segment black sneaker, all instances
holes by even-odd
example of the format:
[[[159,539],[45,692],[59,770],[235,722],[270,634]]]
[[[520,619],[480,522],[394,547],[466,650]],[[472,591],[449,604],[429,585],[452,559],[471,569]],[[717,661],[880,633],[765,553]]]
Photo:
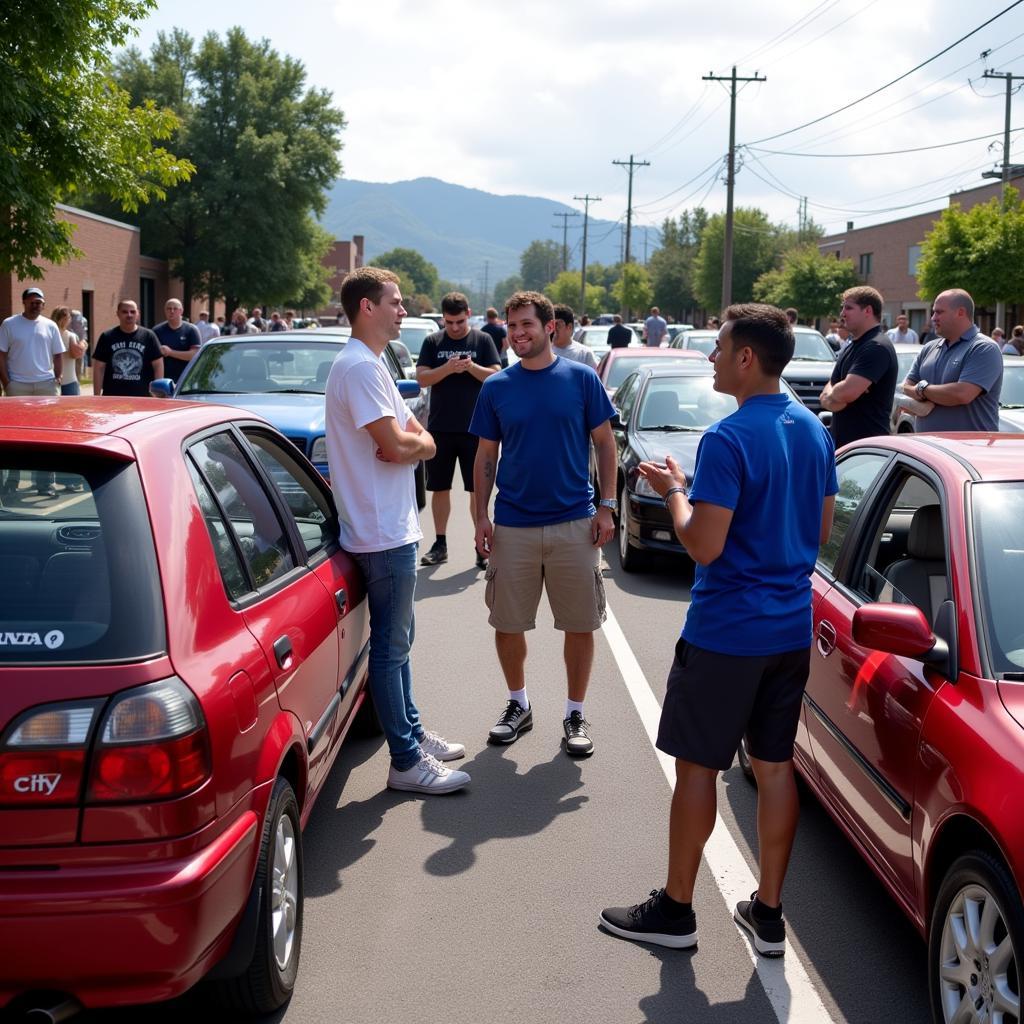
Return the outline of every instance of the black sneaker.
[[[754,892],[749,901],[740,901],[735,908],[734,919],[742,927],[751,934],[755,950],[763,956],[774,958],[782,957],[785,952],[785,922],[781,916],[777,919],[766,919],[758,914],[757,910],[761,905]]]
[[[692,911],[677,919],[670,919],[662,912],[661,901],[664,890],[652,890],[648,901],[629,907],[612,907],[602,911],[599,922],[602,927],[613,934],[629,940],[650,943],[673,948],[694,948],[697,944],[696,919]]]
[[[429,551],[421,557],[420,564],[423,566],[434,566],[446,562],[448,558],[447,546],[436,541]]]
[[[563,727],[565,735],[566,751],[570,756],[588,756],[593,753],[594,745],[588,733],[590,725],[584,718],[581,712],[573,710],[569,717],[563,720]]]
[[[496,743],[509,744],[515,741],[521,733],[527,731],[532,728],[532,707],[524,710],[517,700],[510,699],[499,719],[489,732],[489,741]]]

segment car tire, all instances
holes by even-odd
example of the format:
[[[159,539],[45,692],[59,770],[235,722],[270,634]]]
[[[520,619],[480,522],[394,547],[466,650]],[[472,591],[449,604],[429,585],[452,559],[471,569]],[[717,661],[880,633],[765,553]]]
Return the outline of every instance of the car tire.
[[[746,746],[746,742],[745,737],[741,739],[737,753],[737,758],[741,769],[745,777],[756,790],[757,786],[756,778],[751,764]]]
[[[416,500],[418,510],[422,511],[425,507],[427,503],[425,481],[425,470],[423,460],[417,463],[414,475]]]
[[[255,947],[249,966],[237,977],[216,983],[218,1001],[229,1008],[251,1014],[268,1014],[284,1005],[291,997],[298,971],[303,925],[303,863],[299,808],[293,789],[287,780],[279,777],[275,782],[264,823],[255,883],[261,891]]]
[[[991,1020],[1005,1003],[1001,1002],[1008,988],[1019,1002],[1021,994],[1021,973],[1024,968],[1024,909],[1013,878],[1001,860],[986,851],[976,850],[959,857],[948,870],[940,885],[929,928],[928,955],[929,986],[933,1019],[938,1022],[951,1022],[967,996],[970,1016],[956,1016],[957,1020],[972,1021]],[[964,927],[965,913],[975,921],[975,927]]]
[[[646,554],[633,546],[629,541],[629,518],[627,494],[624,488],[620,491],[617,524],[617,542],[620,564],[624,572],[633,573],[642,571],[647,567],[648,561]]]

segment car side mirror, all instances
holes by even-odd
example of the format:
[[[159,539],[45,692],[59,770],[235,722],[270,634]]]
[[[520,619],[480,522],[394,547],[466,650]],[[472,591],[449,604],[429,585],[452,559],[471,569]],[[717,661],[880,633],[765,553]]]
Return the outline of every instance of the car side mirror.
[[[169,378],[159,378],[152,381],[149,386],[149,393],[151,397],[158,398],[173,398],[175,390],[175,384],[173,380]]]
[[[854,612],[852,627],[853,640],[861,646],[921,661],[928,664],[944,664],[948,662],[949,649],[946,642],[936,636],[921,609],[913,605],[878,602],[866,604]]]
[[[831,425],[833,417],[833,413],[830,411],[823,410],[818,412],[818,417],[822,424],[827,427]]]
[[[619,430],[623,429],[624,425],[621,419],[619,412],[615,411],[610,418],[609,422],[612,429],[615,430]]]
[[[421,388],[418,382],[414,379],[404,379],[396,382],[400,394],[403,399],[413,399],[419,396],[421,392]]]

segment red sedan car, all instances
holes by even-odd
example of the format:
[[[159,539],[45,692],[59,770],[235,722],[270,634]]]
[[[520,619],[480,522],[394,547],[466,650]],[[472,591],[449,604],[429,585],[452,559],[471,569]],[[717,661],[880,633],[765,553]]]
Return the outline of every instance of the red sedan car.
[[[363,706],[369,621],[361,576],[337,541],[337,517],[329,488],[297,450],[267,423],[236,409],[163,400],[63,399],[0,400],[0,958],[0,1005],[39,1006],[35,994],[95,1007],[172,998],[209,974],[229,1004],[263,1012],[286,1002],[294,984],[302,936],[302,830],[350,723]]]
[[[601,359],[597,368],[597,372],[609,396],[613,396],[618,387],[632,372],[648,366],[657,367],[666,367],[691,363],[694,359],[706,361],[707,356],[697,351],[664,348],[624,347],[609,350]]]
[[[796,757],[801,774],[927,940],[932,1008],[936,1022],[1020,1021],[1024,934],[1024,613],[1024,436],[964,434],[871,438],[843,448],[838,457],[839,486],[832,539],[821,549],[813,583],[814,646]]]

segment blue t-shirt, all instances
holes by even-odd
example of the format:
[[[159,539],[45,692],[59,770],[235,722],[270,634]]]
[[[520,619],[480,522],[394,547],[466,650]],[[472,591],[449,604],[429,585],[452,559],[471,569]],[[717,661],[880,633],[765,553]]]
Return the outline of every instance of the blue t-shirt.
[[[598,376],[590,366],[557,357],[552,364],[540,370],[527,370],[520,362],[485,379],[470,423],[470,432],[487,440],[501,442],[496,484],[495,524],[512,527],[538,527],[594,516],[593,493],[589,478],[589,434],[615,413]]]
[[[808,647],[812,641],[811,574],[817,556],[824,498],[838,491],[832,438],[820,421],[801,404],[782,394],[752,396],[734,413],[707,429],[699,444],[690,499],[734,510],[722,555],[706,566],[697,566],[690,605],[682,632],[687,642],[718,653],[753,656],[781,653]]]

